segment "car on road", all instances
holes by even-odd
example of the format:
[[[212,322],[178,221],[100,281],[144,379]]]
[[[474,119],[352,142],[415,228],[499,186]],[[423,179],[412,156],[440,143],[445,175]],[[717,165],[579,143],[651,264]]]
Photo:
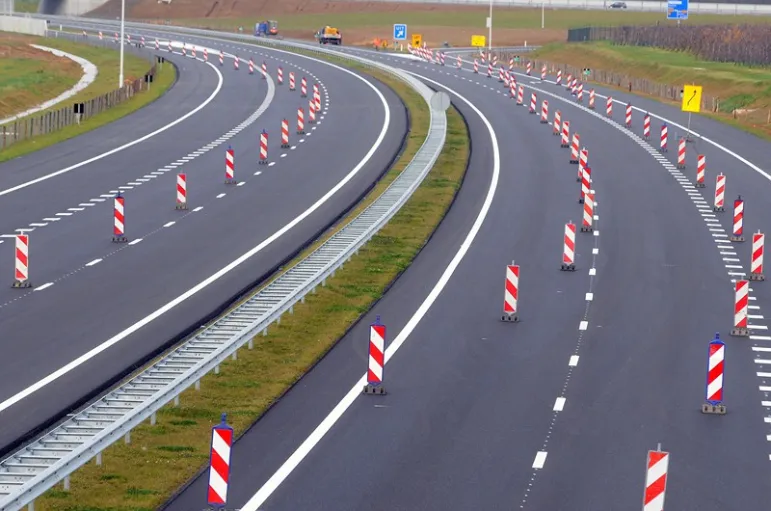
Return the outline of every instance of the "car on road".
[[[615,2],[611,4],[610,4],[609,8],[612,9],[626,9],[627,7],[626,3],[624,2]]]

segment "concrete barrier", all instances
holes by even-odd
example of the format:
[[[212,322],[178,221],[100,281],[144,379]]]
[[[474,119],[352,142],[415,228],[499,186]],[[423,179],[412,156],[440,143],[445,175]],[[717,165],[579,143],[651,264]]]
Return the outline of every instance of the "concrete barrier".
[[[47,24],[45,20],[26,17],[10,16],[0,15],[0,31],[20,33],[38,36],[45,36],[46,32]]]

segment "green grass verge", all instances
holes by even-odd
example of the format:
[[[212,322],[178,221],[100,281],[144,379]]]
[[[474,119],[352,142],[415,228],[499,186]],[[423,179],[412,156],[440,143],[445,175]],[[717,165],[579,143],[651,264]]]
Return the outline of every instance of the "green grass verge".
[[[39,4],[39,0],[15,0],[14,5],[14,12],[21,13],[36,13],[38,9]]]
[[[22,112],[39,104],[43,101],[54,98],[75,86],[82,74],[81,66],[69,59],[56,57],[50,53],[31,48],[24,38],[20,40],[13,37],[0,36],[0,118],[5,118]]]
[[[689,53],[668,51],[647,47],[612,45],[606,41],[594,43],[554,44],[545,46],[533,54],[535,58],[557,63],[569,64],[576,67],[610,71],[659,83],[679,86],[692,83],[704,86],[704,95],[720,98],[720,113],[702,113],[763,137],[771,139],[771,127],[768,123],[768,117],[771,106],[771,68],[749,67],[726,63],[701,60]],[[754,110],[754,112],[733,119],[730,113],[737,108]]]
[[[488,11],[486,7],[477,9],[460,9],[456,11],[412,11],[406,10],[378,12],[335,12],[326,16],[322,14],[290,14],[276,15],[280,30],[302,30],[314,32],[325,24],[330,24],[343,30],[357,28],[392,28],[394,23],[405,23],[410,26],[467,28],[472,27],[484,27]],[[640,25],[666,21],[664,13],[636,12],[617,10],[546,10],[546,28],[563,29],[587,26],[612,26],[628,24]],[[494,28],[527,29],[541,29],[541,9],[496,8],[493,15]],[[175,24],[234,30],[241,26],[247,31],[252,32],[255,23],[265,18],[257,16],[246,18],[207,18],[174,20]],[[733,16],[702,14],[691,14],[688,20],[682,23],[700,24],[711,23],[771,23],[771,17],[759,16]]]
[[[132,444],[117,443],[105,451],[102,466],[98,467],[92,462],[72,475],[71,491],[51,490],[36,501],[36,510],[97,511],[150,511],[159,505],[208,462],[210,427],[219,421],[220,412],[225,411],[237,433],[241,433],[333,346],[346,331],[383,293],[389,284],[410,264],[445,214],[461,185],[469,155],[468,135],[464,121],[452,108],[448,113],[448,136],[444,150],[433,170],[402,209],[351,261],[303,304],[296,304],[293,315],[284,315],[279,326],[272,326],[268,335],[254,338],[254,350],[240,349],[237,360],[222,363],[220,375],[211,374],[202,379],[200,392],[191,389],[182,394],[180,407],[167,406],[160,411],[155,427],[145,423],[132,431]],[[412,158],[425,139],[430,119],[427,107],[421,97],[405,84],[391,77],[362,69],[393,88],[409,108],[412,125],[403,154],[365,200],[341,225],[381,194]]]
[[[166,92],[176,80],[176,71],[171,64],[159,68],[150,90],[138,94],[129,100],[90,118],[81,124],[69,126],[49,134],[39,136],[10,145],[4,150],[0,150],[0,163],[69,139],[98,128],[123,117],[154,101]],[[40,44],[76,54],[91,61],[99,68],[99,74],[92,84],[67,102],[69,104],[79,101],[87,101],[116,89],[119,63],[116,50],[91,46],[53,38],[41,38]],[[124,60],[124,75],[127,80],[142,77],[153,64],[148,60],[126,53]],[[61,108],[64,104],[59,104],[49,110]]]

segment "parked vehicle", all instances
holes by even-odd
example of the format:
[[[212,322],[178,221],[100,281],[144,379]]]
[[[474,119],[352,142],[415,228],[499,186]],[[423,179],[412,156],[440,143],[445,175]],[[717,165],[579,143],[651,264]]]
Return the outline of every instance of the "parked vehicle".
[[[274,20],[268,20],[259,22],[255,26],[255,36],[274,36],[278,35],[278,22]]]
[[[615,2],[611,4],[610,4],[609,8],[614,9],[626,9],[627,7],[626,3],[624,2]]]
[[[317,34],[317,37],[320,44],[329,44],[342,45],[342,33],[336,28],[328,26],[324,26]]]

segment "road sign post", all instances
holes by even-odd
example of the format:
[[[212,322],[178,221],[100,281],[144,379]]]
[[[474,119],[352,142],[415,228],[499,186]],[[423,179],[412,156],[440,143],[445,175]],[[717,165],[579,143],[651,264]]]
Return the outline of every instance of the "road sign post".
[[[685,85],[682,91],[681,106],[681,110],[688,113],[688,120],[687,127],[686,142],[691,142],[690,129],[692,113],[699,113],[702,100],[702,94],[703,90],[702,86],[692,85]]]
[[[393,33],[393,39],[396,41],[403,41],[407,39],[407,24],[394,24]]]
[[[667,19],[677,20],[679,25],[681,20],[687,20],[688,18],[689,0],[667,0]]]

